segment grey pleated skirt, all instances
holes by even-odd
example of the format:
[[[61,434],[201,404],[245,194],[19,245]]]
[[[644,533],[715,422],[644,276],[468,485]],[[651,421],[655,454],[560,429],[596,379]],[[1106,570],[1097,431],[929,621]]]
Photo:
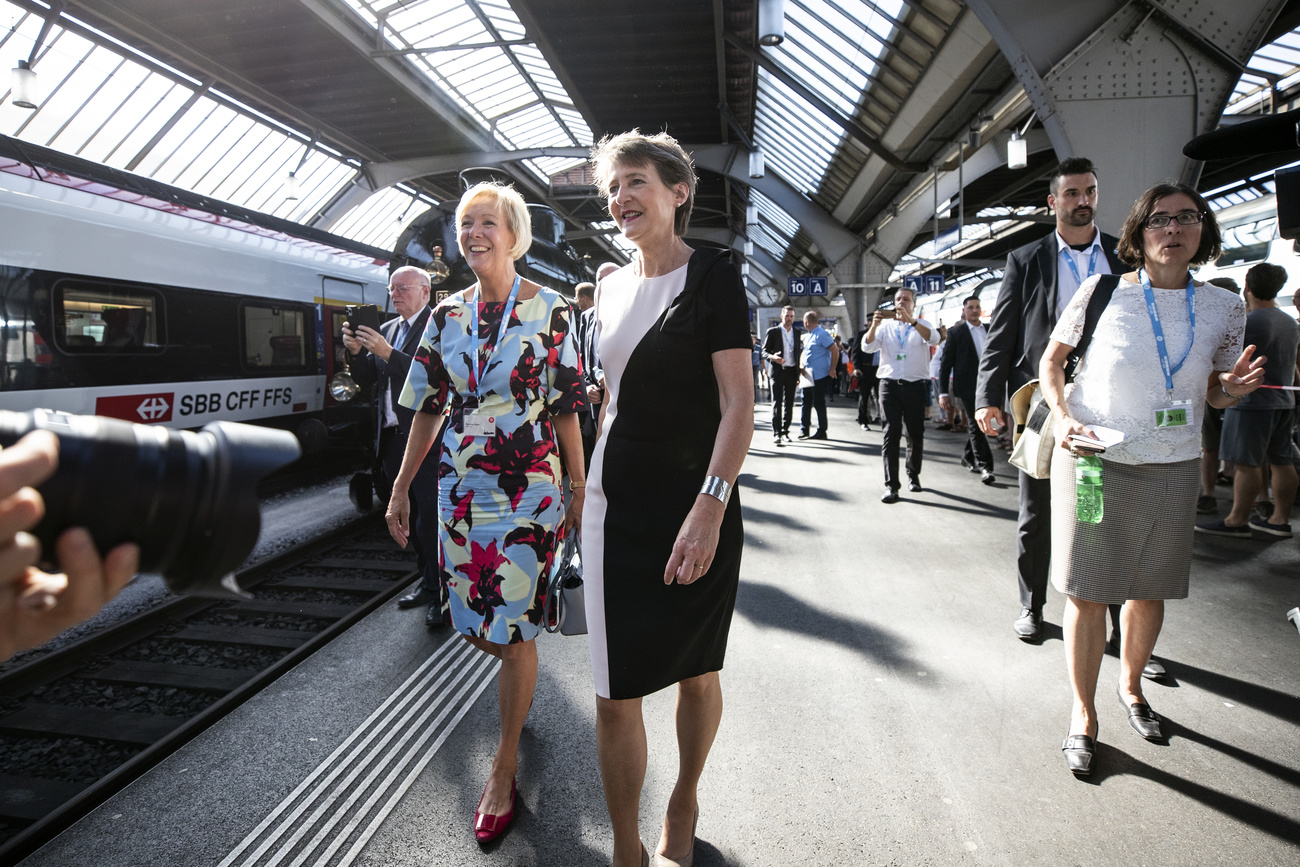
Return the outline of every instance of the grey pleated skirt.
[[[1096,525],[1077,521],[1074,458],[1067,451],[1058,448],[1052,460],[1051,476],[1052,548],[1051,575],[1054,588],[1069,596],[1098,603],[1121,604],[1128,600],[1182,599],[1187,597],[1194,536],[1196,498],[1199,492],[1200,459],[1164,464],[1127,465],[1103,460],[1103,520]]]

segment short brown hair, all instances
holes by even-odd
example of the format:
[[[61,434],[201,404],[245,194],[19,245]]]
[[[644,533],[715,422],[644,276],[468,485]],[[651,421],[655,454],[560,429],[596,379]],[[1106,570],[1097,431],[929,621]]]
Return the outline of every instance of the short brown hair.
[[[1204,197],[1191,186],[1180,183],[1161,183],[1150,188],[1135,201],[1121,231],[1116,253],[1126,263],[1137,268],[1144,263],[1144,225],[1154,210],[1158,200],[1176,194],[1187,195],[1204,215],[1200,244],[1190,263],[1194,266],[1203,265],[1218,258],[1221,252],[1222,236],[1215,217]]]
[[[575,288],[575,297],[583,297],[594,298],[595,285],[590,282],[580,282]]]
[[[697,180],[692,159],[673,137],[664,132],[647,137],[635,129],[615,136],[605,136],[591,150],[590,159],[600,195],[608,199],[610,175],[615,166],[655,167],[661,182],[670,187],[683,182],[688,186],[688,193],[684,203],[675,211],[674,230],[677,236],[684,236],[688,228],[696,190]]]
[[[1054,196],[1059,193],[1060,182],[1066,175],[1074,175],[1091,174],[1097,178],[1097,172],[1093,163],[1085,157],[1069,157],[1062,161],[1054,170],[1049,180],[1049,193]]]
[[[1271,263],[1266,262],[1255,265],[1248,270],[1245,276],[1245,287],[1255,297],[1261,300],[1273,300],[1285,284],[1288,276],[1286,270],[1281,266]]]

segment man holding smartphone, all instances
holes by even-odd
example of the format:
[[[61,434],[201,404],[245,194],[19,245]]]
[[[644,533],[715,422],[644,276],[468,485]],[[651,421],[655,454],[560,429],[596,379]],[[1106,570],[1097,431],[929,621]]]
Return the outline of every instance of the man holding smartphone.
[[[414,355],[431,311],[429,304],[431,286],[428,274],[418,267],[406,266],[393,271],[388,289],[396,316],[376,330],[360,324],[355,331],[346,324],[342,327],[343,342],[351,357],[350,372],[362,388],[381,385],[376,401],[378,428],[377,451],[389,486],[401,467],[414,412],[398,402]],[[400,609],[427,605],[426,626],[432,628],[444,625],[448,608],[447,589],[439,580],[438,534],[438,453],[431,449],[410,488],[412,543],[416,551],[421,580],[416,590],[398,599]]]

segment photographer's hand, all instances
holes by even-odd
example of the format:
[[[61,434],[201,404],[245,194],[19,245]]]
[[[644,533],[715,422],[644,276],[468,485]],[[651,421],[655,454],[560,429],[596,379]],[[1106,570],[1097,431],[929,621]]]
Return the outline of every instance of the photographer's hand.
[[[27,531],[38,523],[45,509],[41,496],[31,487],[52,475],[57,465],[58,440],[53,434],[38,430],[22,438],[18,443],[0,453],[0,661],[20,650],[42,644],[73,625],[91,617],[129,582],[138,565],[139,549],[135,544],[121,544],[101,560],[88,531],[78,527],[65,531],[56,542],[56,555],[65,572],[51,575],[33,567],[40,555],[40,545]]]

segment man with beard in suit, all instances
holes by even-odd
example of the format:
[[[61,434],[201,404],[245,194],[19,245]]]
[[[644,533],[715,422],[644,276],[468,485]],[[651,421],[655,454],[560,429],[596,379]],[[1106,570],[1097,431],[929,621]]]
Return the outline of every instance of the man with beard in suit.
[[[1072,156],[1059,164],[1050,178],[1047,202],[1057,218],[1055,231],[1008,254],[1002,286],[981,357],[975,396],[976,421],[983,432],[994,437],[1007,423],[1002,410],[1012,393],[1037,376],[1038,366],[1057,320],[1084,280],[1095,274],[1120,274],[1125,270],[1115,251],[1117,238],[1099,231],[1094,222],[1099,187],[1096,169],[1088,159]],[[1042,610],[1046,597],[1051,553],[1050,480],[1037,480],[1022,471],[1019,475],[1018,572],[1021,613],[1012,626],[1016,635],[1028,643],[1042,638]],[[1117,633],[1119,618],[1116,605],[1111,612]]]
[[[378,331],[360,325],[355,333],[345,324],[342,338],[349,355],[349,369],[358,384],[364,388],[379,385],[376,402],[379,432],[377,450],[389,487],[400,471],[414,412],[398,402],[414,355],[431,311],[429,305],[431,286],[427,272],[409,265],[393,271],[388,289],[397,316],[382,325]],[[414,591],[398,599],[400,609],[427,605],[426,626],[433,628],[445,624],[447,612],[447,588],[439,581],[438,544],[438,454],[432,450],[421,466],[410,489],[412,539],[422,580]]]

